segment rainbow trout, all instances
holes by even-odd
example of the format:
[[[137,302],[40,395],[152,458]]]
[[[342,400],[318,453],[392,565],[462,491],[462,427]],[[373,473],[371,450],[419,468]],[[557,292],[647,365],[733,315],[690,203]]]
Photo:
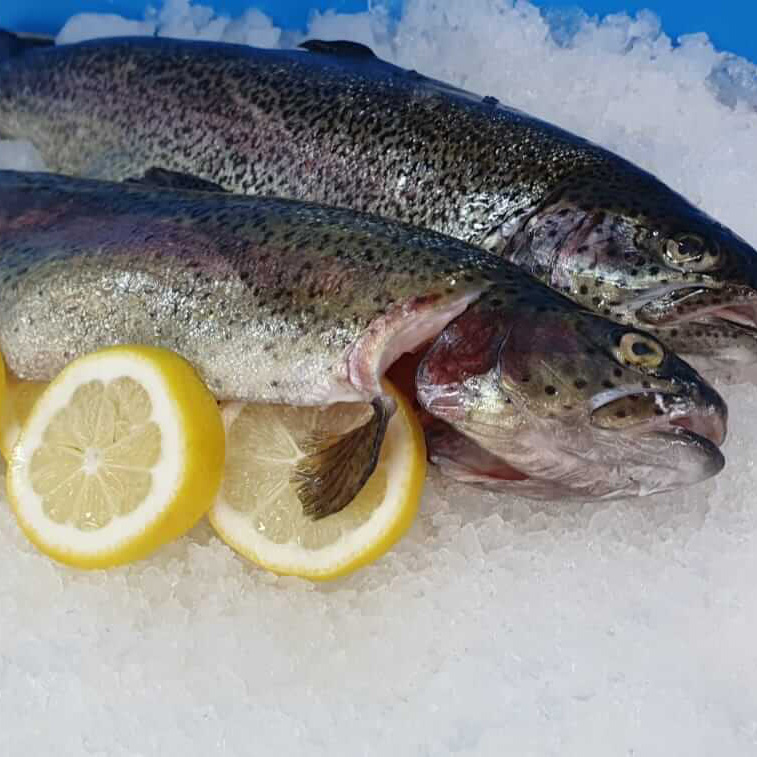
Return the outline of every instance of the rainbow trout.
[[[6,61],[0,64],[0,135],[30,138],[53,171],[118,181],[155,167],[198,176],[234,192],[295,198],[366,211],[445,233],[497,253],[597,313],[652,332],[699,367],[733,379],[757,364],[757,258],[754,249],[652,176],[606,150],[516,110],[384,62],[364,46],[347,42],[307,41],[307,51],[264,50],[232,45],[145,38],[106,40],[22,52],[39,41],[20,40],[6,34]]]
[[[725,436],[726,410],[720,396],[687,365],[647,333],[602,318],[582,308],[509,263],[451,237],[352,211],[282,199],[171,189],[8,171],[0,174],[0,349],[11,371],[25,379],[52,379],[70,360],[109,344],[138,343],[168,347],[190,360],[219,399],[298,405],[327,405],[339,402],[371,403],[372,411],[364,424],[335,439],[315,439],[294,475],[306,512],[322,517],[349,502],[373,469],[393,403],[380,381],[387,374],[407,394],[427,424],[430,457],[452,476],[494,488],[538,496],[607,497],[658,492],[697,482],[718,472],[725,462],[718,448]]]

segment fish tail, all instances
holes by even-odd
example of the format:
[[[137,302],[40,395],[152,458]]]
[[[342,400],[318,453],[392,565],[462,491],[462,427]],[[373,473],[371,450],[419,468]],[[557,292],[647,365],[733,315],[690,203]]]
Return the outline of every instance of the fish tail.
[[[303,507],[303,512],[314,521],[339,511],[351,502],[367,481],[377,465],[380,449],[393,408],[386,398],[379,398],[372,403],[373,415],[366,423],[347,433],[335,438],[315,438],[309,441],[304,449],[305,455],[296,466],[292,476],[292,481]]]
[[[43,47],[48,47],[54,45],[54,38],[41,35],[35,35],[19,34],[0,28],[0,61],[20,56],[32,49]]]

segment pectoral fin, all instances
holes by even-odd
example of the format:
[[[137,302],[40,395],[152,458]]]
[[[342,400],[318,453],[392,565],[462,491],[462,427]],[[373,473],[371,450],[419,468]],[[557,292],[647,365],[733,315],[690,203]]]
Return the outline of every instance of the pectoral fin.
[[[304,444],[305,455],[296,466],[291,479],[301,501],[305,515],[317,520],[342,510],[358,493],[375,469],[391,412],[391,408],[384,399],[379,398],[372,403],[373,415],[366,423],[338,437],[313,438]]]
[[[148,187],[181,189],[199,191],[226,192],[221,186],[211,181],[189,174],[157,167],[152,167],[145,172],[142,177],[127,178],[124,183],[135,184]]]

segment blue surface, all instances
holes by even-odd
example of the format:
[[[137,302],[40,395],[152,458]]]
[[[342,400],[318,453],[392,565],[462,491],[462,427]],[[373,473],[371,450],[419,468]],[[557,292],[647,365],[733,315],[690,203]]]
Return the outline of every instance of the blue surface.
[[[34,4],[24,0],[0,0],[0,26],[16,30],[50,33],[56,32],[69,17],[79,12],[102,12],[115,13],[130,18],[143,19],[147,5],[160,6],[162,0],[37,0]],[[272,18],[277,25],[291,28],[304,26],[312,9],[323,10],[331,8],[341,12],[350,12],[366,10],[368,0],[199,0],[196,4],[211,5],[216,11],[235,17],[250,7],[258,8]]]
[[[573,3],[551,2],[536,0],[537,5],[545,7],[549,5],[566,5],[579,6],[589,13],[602,15],[624,11],[633,12],[647,8],[655,12],[662,20],[663,30],[674,39],[685,34],[705,31],[718,49],[737,53],[757,62],[757,0],[660,0],[577,0]]]
[[[557,0],[532,0],[542,7],[581,7],[591,14],[603,14],[649,8],[661,17],[665,31],[674,38],[682,34],[707,31],[717,48],[736,52],[757,62],[757,0],[636,0],[576,0],[572,2]],[[77,12],[90,11],[110,12],[134,18],[142,18],[149,0],[36,0],[0,0],[0,26],[17,30],[52,33],[56,32],[67,18]],[[310,10],[332,8],[343,12],[358,11],[366,9],[367,0],[203,0],[203,4],[211,4],[219,11],[234,15],[251,6],[257,7],[273,18],[276,24],[288,27],[304,27]]]

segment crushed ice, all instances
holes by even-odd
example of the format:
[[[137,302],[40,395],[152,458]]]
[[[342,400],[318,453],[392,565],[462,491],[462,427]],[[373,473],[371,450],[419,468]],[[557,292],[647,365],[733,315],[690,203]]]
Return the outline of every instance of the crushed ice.
[[[732,407],[727,469],[716,479],[676,495],[607,504],[539,504],[482,494],[430,477],[419,519],[406,539],[383,560],[347,579],[324,587],[272,576],[246,564],[214,538],[207,524],[143,563],[105,573],[75,573],[40,556],[24,541],[7,507],[0,508],[0,753],[137,754],[480,755],[755,754],[757,750],[757,644],[757,499],[757,388],[742,386],[724,392]],[[501,100],[587,136],[645,166],[751,241],[757,243],[757,79],[753,63],[714,50],[704,34],[671,42],[652,13],[610,16],[601,23],[580,12],[543,15],[527,1],[407,0],[401,20],[393,20],[381,2],[364,14],[313,13],[307,36],[353,39],[371,45],[380,56]],[[234,20],[184,0],[171,0],[139,21],[89,13],[71,18],[59,35],[60,42],[117,34],[159,34],[277,46],[302,40],[303,32],[279,29],[255,9]],[[18,168],[39,168],[39,156],[3,142],[0,165]]]

